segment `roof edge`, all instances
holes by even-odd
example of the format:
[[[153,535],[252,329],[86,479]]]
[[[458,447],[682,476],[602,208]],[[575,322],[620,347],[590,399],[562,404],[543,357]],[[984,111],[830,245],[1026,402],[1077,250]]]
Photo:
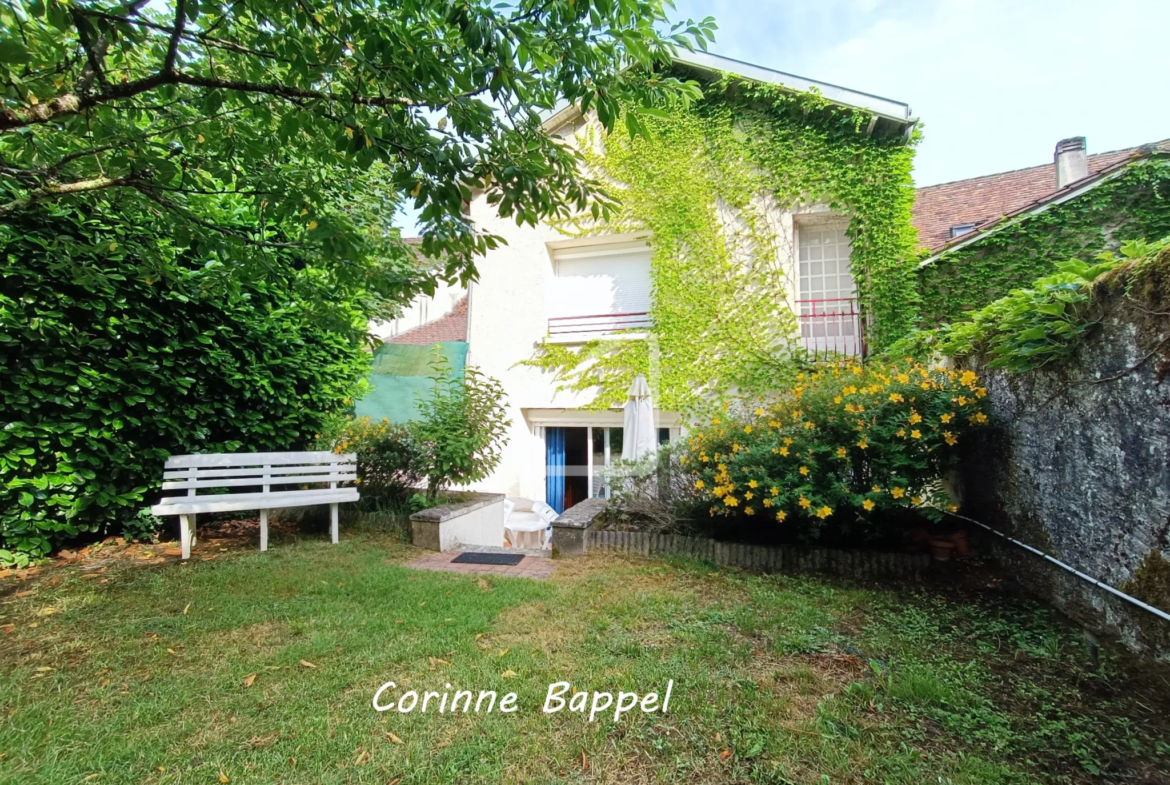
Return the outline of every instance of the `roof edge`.
[[[1131,166],[1148,161],[1162,152],[1152,147],[1142,147],[1132,156],[1106,167],[1094,174],[1070,184],[1046,196],[1012,212],[1004,215],[972,231],[941,246],[917,266],[921,269],[934,263],[942,257],[973,244],[1030,216],[1044,212],[1054,206],[1078,197],[1119,176]]]

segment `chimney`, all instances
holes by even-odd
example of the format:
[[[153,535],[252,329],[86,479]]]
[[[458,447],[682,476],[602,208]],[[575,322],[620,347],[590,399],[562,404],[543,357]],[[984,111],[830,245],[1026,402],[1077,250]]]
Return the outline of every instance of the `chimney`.
[[[1088,176],[1088,169],[1085,137],[1073,137],[1059,141],[1055,148],[1054,158],[1056,171],[1057,190]]]

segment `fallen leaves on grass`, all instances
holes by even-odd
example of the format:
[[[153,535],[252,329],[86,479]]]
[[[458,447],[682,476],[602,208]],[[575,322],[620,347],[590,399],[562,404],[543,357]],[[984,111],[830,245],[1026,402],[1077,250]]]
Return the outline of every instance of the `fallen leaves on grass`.
[[[226,785],[232,781],[230,779],[222,770],[219,774],[219,781],[222,785]]]
[[[365,763],[371,758],[369,750],[363,750],[360,754],[355,761],[354,765],[357,766],[363,765]]]
[[[732,749],[725,749],[719,753],[719,758],[721,761],[725,761],[732,756]]]
[[[502,657],[508,654],[510,650],[510,648],[504,648],[504,649],[500,651],[498,657]]]
[[[581,752],[581,771],[584,772],[588,771],[589,763],[585,750],[582,747]]]
[[[306,668],[316,668],[316,665],[302,658],[299,662],[300,665]]]
[[[505,671],[501,674],[501,677],[507,679],[513,678],[517,676],[517,673],[513,670],[510,669]]]
[[[254,673],[247,676],[243,681],[243,687],[248,688],[252,687],[255,682],[257,678],[258,674]]]
[[[392,743],[397,744],[402,744],[404,743],[402,739],[392,732],[386,732],[387,739]]]

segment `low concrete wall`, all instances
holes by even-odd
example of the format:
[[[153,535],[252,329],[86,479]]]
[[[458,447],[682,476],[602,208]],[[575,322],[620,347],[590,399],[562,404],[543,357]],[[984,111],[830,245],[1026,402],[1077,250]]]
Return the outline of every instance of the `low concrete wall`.
[[[587,550],[586,532],[604,517],[608,502],[602,498],[591,498],[576,505],[558,516],[552,523],[553,531],[552,546],[559,557],[571,557],[583,555]]]
[[[444,551],[453,550],[462,545],[502,547],[504,540],[504,494],[468,493],[464,500],[418,512],[410,515],[412,542],[417,546],[432,550]]]
[[[1120,275],[1098,286],[1092,317],[1099,322],[1070,360],[1023,374],[984,370],[995,427],[968,445],[961,474],[965,513],[1155,607],[1170,612],[1170,561],[1170,412],[1170,346],[1164,343],[1170,324],[1156,313],[1170,309],[1158,302],[1158,294],[1170,301],[1170,280],[1145,282]],[[986,535],[979,539],[1021,583],[1092,630],[1116,638],[1132,649],[1170,659],[1170,624],[997,537]],[[1170,253],[1162,261],[1170,279]]]

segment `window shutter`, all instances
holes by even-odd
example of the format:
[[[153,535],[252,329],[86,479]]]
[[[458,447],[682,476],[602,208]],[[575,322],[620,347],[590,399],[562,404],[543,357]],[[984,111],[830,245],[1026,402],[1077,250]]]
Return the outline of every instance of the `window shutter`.
[[[651,285],[650,280],[650,248],[643,242],[588,246],[553,250],[553,259],[556,278],[550,305],[550,316],[559,317],[622,314],[644,314],[650,310]]]

